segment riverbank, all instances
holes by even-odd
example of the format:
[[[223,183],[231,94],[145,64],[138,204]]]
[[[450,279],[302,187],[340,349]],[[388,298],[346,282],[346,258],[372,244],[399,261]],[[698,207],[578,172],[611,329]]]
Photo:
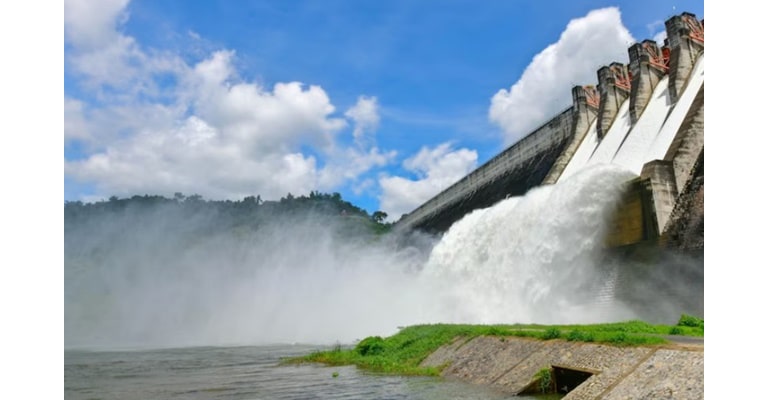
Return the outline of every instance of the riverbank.
[[[510,338],[482,336],[467,340],[459,337],[453,342],[438,349],[422,362],[423,367],[447,366],[441,372],[442,377],[483,385],[491,386],[512,394],[538,392],[543,388],[538,371],[547,370],[552,383],[545,385],[547,389],[566,395],[563,399],[611,399],[644,398],[703,399],[704,381],[704,354],[703,345],[686,345],[674,344],[647,346],[620,346],[557,340],[545,341],[523,338]]]
[[[436,375],[482,385],[489,385],[508,393],[560,392],[569,399],[658,397],[699,398],[703,391],[703,320],[683,314],[676,326],[652,325],[639,320],[608,324],[547,326],[541,325],[424,325],[408,327],[388,338],[368,337],[351,348],[338,347],[287,361],[292,363],[317,362],[333,365],[352,365],[378,372],[406,375]]]

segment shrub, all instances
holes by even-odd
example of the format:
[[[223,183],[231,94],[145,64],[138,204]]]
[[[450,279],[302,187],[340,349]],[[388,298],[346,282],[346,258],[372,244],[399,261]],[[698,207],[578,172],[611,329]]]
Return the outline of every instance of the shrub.
[[[704,328],[704,319],[685,314],[682,314],[678,322],[677,326],[682,326]]]
[[[546,393],[549,391],[552,381],[551,370],[548,368],[543,368],[537,372],[535,376],[539,381],[539,388],[542,393]]]
[[[674,326],[669,330],[669,334],[672,335],[684,335],[684,332],[682,328],[678,326]]]
[[[546,329],[543,335],[543,339],[547,340],[559,338],[561,334],[560,330],[554,327],[549,327],[551,328]]]
[[[578,330],[572,330],[567,334],[566,339],[569,341],[590,342],[594,342],[594,335],[590,332],[586,332]]]
[[[384,340],[379,336],[372,336],[364,339],[358,343],[355,349],[360,355],[365,356],[371,356],[381,354],[384,350]]]
[[[624,344],[628,343],[629,336],[624,332],[620,332],[613,334],[609,335],[608,339],[606,340],[610,343],[619,344]]]

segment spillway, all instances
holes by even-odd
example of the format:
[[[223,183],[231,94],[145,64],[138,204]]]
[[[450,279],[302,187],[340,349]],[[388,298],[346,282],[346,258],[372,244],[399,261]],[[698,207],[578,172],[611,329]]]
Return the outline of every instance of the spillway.
[[[559,179],[564,179],[588,165],[607,163],[619,165],[640,176],[644,164],[649,161],[664,158],[674,139],[698,92],[704,85],[704,55],[702,54],[697,61],[684,91],[676,104],[672,104],[668,82],[669,78],[665,77],[660,81],[638,121],[632,127],[629,110],[629,98],[623,102],[616,119],[603,139],[599,140],[597,136],[596,127],[592,127]]]
[[[631,123],[629,111],[629,100],[625,100],[619,110],[617,120],[613,123],[603,139],[600,142],[586,165],[592,165],[604,163],[611,163],[614,156],[620,147],[624,139],[631,127]]]
[[[640,175],[643,165],[650,160],[644,157],[654,140],[668,113],[672,106],[667,85],[668,78],[665,77],[656,88],[649,102],[638,121],[631,129],[621,143],[610,162],[621,166],[631,171],[637,175]]]
[[[664,158],[675,136],[679,130],[684,119],[690,109],[695,98],[699,91],[703,88],[704,82],[704,54],[701,54],[692,73],[687,87],[662,127],[656,136],[654,141],[645,154],[644,159],[649,160]]]
[[[416,230],[442,234],[464,216],[474,210],[488,207],[510,197],[520,196],[538,186],[554,184],[570,178],[585,168],[600,164],[614,164],[630,171],[643,182],[636,184],[634,201],[639,203],[636,219],[642,215],[643,221],[632,222],[637,231],[632,240],[656,240],[674,225],[691,224],[677,220],[680,216],[689,215],[685,210],[675,210],[680,196],[693,196],[687,188],[699,169],[693,168],[703,152],[703,105],[704,59],[703,21],[688,12],[672,17],[665,22],[667,37],[663,46],[650,39],[628,47],[629,64],[614,62],[597,70],[598,84],[572,87],[572,105],[462,179],[401,218],[395,225],[395,229],[403,231]],[[629,244],[629,235],[613,243]]]
[[[585,137],[577,149],[571,160],[566,167],[559,179],[565,179],[575,172],[584,168],[587,164],[600,142],[599,142],[597,134],[597,125],[594,121],[590,126],[589,130]]]

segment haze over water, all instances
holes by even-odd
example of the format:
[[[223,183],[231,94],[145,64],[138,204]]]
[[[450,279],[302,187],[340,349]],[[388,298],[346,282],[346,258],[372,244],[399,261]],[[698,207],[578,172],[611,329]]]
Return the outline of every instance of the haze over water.
[[[488,400],[509,398],[509,395],[487,388],[456,382],[448,382],[432,377],[410,377],[388,376],[366,373],[353,367],[326,367],[314,365],[278,366],[281,357],[304,355],[316,348],[308,346],[261,346],[257,347],[208,347],[121,352],[95,352],[67,351],[65,361],[65,398],[70,399],[138,400],[151,399],[347,399],[369,400],[392,399],[436,400]]]
[[[125,216],[123,221],[107,221],[86,231],[68,233],[68,263],[65,269],[66,348],[129,348],[290,343],[350,343],[368,336],[394,334],[399,326],[426,323],[565,323],[607,321],[632,317],[632,313],[619,307],[598,310],[579,306],[593,301],[602,275],[597,268],[606,219],[623,185],[633,175],[612,166],[602,165],[586,169],[560,184],[533,189],[525,196],[507,199],[494,206],[468,214],[440,238],[413,236],[406,247],[391,240],[364,240],[345,233],[324,219],[294,219],[260,229],[254,233],[225,233],[183,241],[176,238],[174,215]],[[201,216],[200,224],[209,223]]]
[[[509,198],[487,209],[475,210],[456,223],[441,238],[412,236],[406,247],[392,239],[362,239],[323,219],[286,219],[253,232],[226,232],[182,240],[179,217],[165,213],[143,215],[127,213],[118,221],[100,221],[85,232],[69,231],[68,263],[65,269],[65,397],[72,399],[213,399],[297,399],[301,398],[400,399],[501,399],[509,396],[492,389],[434,378],[382,376],[347,367],[328,367],[317,365],[279,366],[280,359],[309,353],[335,343],[349,345],[367,336],[395,334],[399,326],[438,322],[467,323],[568,323],[627,320],[635,315],[612,296],[610,266],[602,265],[602,241],[607,219],[631,173],[609,165],[596,165],[556,185],[540,187],[519,198]],[[211,223],[204,215],[197,224]]]

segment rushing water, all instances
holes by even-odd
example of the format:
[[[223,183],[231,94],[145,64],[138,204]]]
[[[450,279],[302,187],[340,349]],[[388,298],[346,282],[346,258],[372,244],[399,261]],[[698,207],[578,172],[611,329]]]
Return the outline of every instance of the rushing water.
[[[621,193],[622,184],[634,175],[613,165],[595,165],[558,184],[534,188],[524,196],[507,199],[489,208],[474,211],[453,225],[433,249],[423,274],[428,280],[439,286],[440,309],[436,312],[445,322],[502,323],[511,321],[530,323],[565,323],[614,321],[633,317],[627,310],[601,310],[578,308],[583,304],[593,302],[606,273],[598,267],[607,220]]]
[[[427,323],[565,323],[614,321],[633,317],[628,312],[607,312],[573,306],[589,303],[595,296],[606,273],[597,268],[606,221],[623,185],[633,175],[614,166],[596,164],[557,184],[533,189],[525,196],[507,199],[489,208],[476,211],[459,220],[432,248],[418,250],[381,243],[362,242],[335,232],[321,221],[281,225],[246,237],[217,236],[179,244],[174,238],[172,221],[153,228],[160,215],[147,222],[138,216],[127,222],[104,224],[105,229],[121,229],[117,240],[111,232],[88,235],[80,240],[110,240],[95,251],[85,251],[81,262],[73,261],[65,266],[66,348],[169,347],[252,345],[275,343],[350,343],[368,336],[394,334],[399,326]],[[138,220],[139,228],[125,228],[126,224]]]
[[[327,367],[316,365],[280,366],[280,358],[308,353],[317,347],[299,346],[221,347],[235,344],[352,342],[365,336],[394,334],[398,326],[435,322],[478,323],[578,323],[612,321],[636,317],[631,310],[612,300],[614,271],[600,269],[600,256],[607,220],[622,191],[622,184],[637,174],[644,151],[658,158],[667,147],[703,80],[703,55],[697,64],[691,84],[669,116],[666,88],[658,88],[651,105],[627,138],[623,153],[619,147],[630,128],[627,100],[621,107],[616,121],[600,144],[596,138],[594,124],[559,182],[466,215],[440,238],[431,238],[429,246],[394,246],[390,243],[370,243],[339,235],[326,221],[306,221],[269,227],[253,235],[232,234],[184,241],[172,229],[180,222],[159,211],[156,216],[128,215],[81,232],[67,231],[65,286],[65,396],[70,399],[298,399],[302,398],[407,399],[501,399],[509,396],[486,388],[433,378],[383,376],[362,372],[353,367]],[[103,351],[74,350],[86,348],[112,349],[132,346],[161,348],[165,350]],[[611,307],[594,307],[597,296],[605,296]]]
[[[571,306],[594,294],[587,283],[599,281],[595,265],[608,213],[630,174],[612,165],[593,166],[558,184],[534,189],[524,197],[507,199],[490,208],[475,211],[457,223],[433,246],[427,257],[408,255],[410,251],[372,243],[362,244],[323,234],[328,227],[303,225],[244,240],[222,238],[183,248],[144,229],[143,236],[131,237],[131,247],[122,252],[122,242],[113,243],[117,252],[102,258],[102,264],[67,265],[67,319],[65,363],[65,392],[67,399],[288,399],[311,398],[398,399],[501,399],[509,396],[494,390],[436,378],[383,376],[362,372],[353,367],[328,367],[316,365],[279,366],[280,358],[310,353],[318,346],[255,346],[223,347],[236,343],[351,343],[366,336],[393,334],[399,325],[434,322],[504,323],[523,322],[577,322],[620,319],[616,314],[597,314],[594,308],[578,310]],[[160,350],[106,351],[110,349],[149,346]],[[175,251],[172,258],[156,253],[167,247]],[[157,242],[165,246],[159,251],[152,246]]]
[[[434,378],[381,376],[362,372],[353,367],[333,368],[317,365],[279,366],[280,358],[305,354],[318,347],[300,346],[231,346],[235,344],[287,343],[350,344],[364,336],[392,334],[402,325],[436,322],[493,323],[536,322],[577,322],[620,319],[614,314],[597,314],[593,308],[578,311],[571,306],[594,294],[587,283],[599,281],[595,267],[606,218],[630,173],[611,165],[593,166],[558,184],[534,189],[524,197],[507,199],[490,208],[475,211],[457,223],[424,255],[378,243],[360,243],[325,234],[327,226],[302,225],[243,240],[222,237],[183,248],[145,228],[124,251],[122,240],[113,243],[100,263],[66,265],[65,395],[70,399],[194,399],[198,398],[259,399],[332,398],[379,399],[496,399],[508,396],[489,389]],[[111,351],[117,348],[148,348],[163,350]]]
[[[306,346],[260,346],[256,347],[206,347],[137,351],[116,351],[100,352],[71,350],[65,352],[65,398],[73,400],[84,399],[142,399],[362,399],[505,399],[511,396],[490,388],[443,380],[439,378],[386,376],[367,373],[352,367],[329,367],[318,365],[279,365],[281,358],[305,354],[318,348]]]

